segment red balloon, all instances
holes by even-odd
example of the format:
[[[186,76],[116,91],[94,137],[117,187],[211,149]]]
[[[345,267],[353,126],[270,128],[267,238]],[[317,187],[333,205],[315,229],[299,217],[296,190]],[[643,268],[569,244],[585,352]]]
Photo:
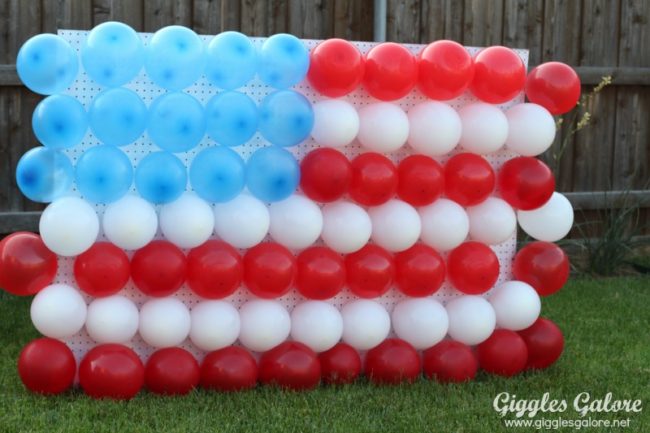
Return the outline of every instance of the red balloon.
[[[140,250],[136,251],[131,260],[131,275],[134,283],[144,294],[156,297],[162,297],[170,295],[176,292],[182,285],[185,281],[187,272],[187,261],[185,256],[181,250],[173,244],[167,241],[156,240],[151,242]]]
[[[523,371],[527,364],[528,352],[524,339],[520,335],[513,331],[504,329],[496,329],[489,338],[477,346],[477,355],[480,367],[489,373],[507,377],[513,376]]]
[[[541,296],[547,296],[557,292],[562,288],[568,279],[570,270],[568,257],[560,247],[550,242],[537,241],[528,244],[516,254],[513,265],[513,273],[516,280],[525,282],[532,286]]]
[[[475,96],[482,101],[493,104],[504,103],[514,98],[523,89],[526,79],[526,69],[523,62],[516,52],[509,48],[501,46],[492,46],[482,50],[474,57],[474,76],[469,88]]]
[[[528,358],[526,368],[531,369],[544,369],[555,363],[562,353],[564,346],[564,339],[561,331],[557,325],[550,320],[545,318],[538,318],[536,322],[528,328],[518,332],[523,339],[527,347],[528,353]]]
[[[230,346],[208,353],[205,357],[201,365],[200,376],[200,383],[203,388],[225,392],[231,392],[254,388],[256,386],[258,375],[258,367],[256,361],[250,353],[241,347],[235,346]]]
[[[18,372],[21,379],[26,388],[33,392],[48,395],[60,394],[71,387],[76,373],[76,362],[73,354],[66,344],[58,340],[50,338],[40,338],[32,341],[23,348],[18,359]]]
[[[151,355],[145,366],[145,385],[148,390],[156,394],[169,395],[183,395],[187,394],[198,385],[200,377],[200,372],[199,365],[194,356],[184,349],[174,347],[159,349]]]
[[[283,296],[290,290],[297,273],[296,259],[287,248],[277,243],[268,242],[262,243],[248,250],[244,256],[244,282],[251,293],[261,298],[271,299]]]
[[[462,343],[451,340],[444,340],[423,352],[423,370],[426,377],[431,379],[435,378],[437,381],[445,383],[453,383],[469,381],[474,378],[478,369],[478,361],[472,349],[468,346]]]
[[[576,72],[569,66],[560,62],[548,62],[535,67],[527,76],[525,84],[525,89],[526,95],[529,101],[540,105],[547,109],[551,114],[556,115],[563,114],[568,112],[575,108],[580,97],[581,89],[580,79]]]
[[[299,254],[297,258],[297,268],[296,287],[301,294],[309,299],[323,300],[331,298],[339,293],[343,288],[346,282],[346,276],[345,263],[341,255],[328,248],[319,246],[315,246],[306,249]]]
[[[538,208],[545,204],[551,197],[555,188],[555,179],[549,167],[537,158],[520,156],[510,159],[503,164],[498,175],[498,184],[501,197],[513,207],[520,210],[530,210]]]
[[[361,83],[364,74],[365,64],[363,56],[355,46],[346,40],[334,38],[326,40],[318,44],[310,53],[310,63],[307,78],[312,86],[322,94],[334,98],[346,95],[352,91]]]
[[[86,394],[93,398],[108,398],[126,400],[133,398],[144,385],[144,367],[138,355],[128,347],[118,344],[104,344],[95,347],[88,352],[79,364],[79,383]]]
[[[47,248],[39,235],[28,232],[17,232],[9,235],[0,241],[0,287],[12,294],[20,296],[27,296],[35,294],[52,283],[56,275],[58,267],[57,256]]]
[[[346,267],[348,288],[356,295],[362,298],[373,298],[381,296],[389,290],[394,279],[396,270],[393,256],[383,248],[373,244],[368,244],[359,250],[346,256],[345,261]]]
[[[418,69],[416,58],[402,45],[390,42],[375,45],[365,56],[366,66],[363,81],[364,86],[370,95],[380,100],[387,101],[399,99],[407,95],[416,84]]]
[[[479,204],[490,196],[494,189],[496,181],[494,171],[489,163],[486,159],[479,155],[471,153],[460,153],[449,159],[445,166],[445,193],[448,198],[456,202],[462,206],[473,206]]]
[[[323,352],[318,355],[320,361],[321,367],[322,378],[325,383],[332,384],[345,384],[354,382],[360,374],[362,368],[360,355],[354,348],[344,343],[339,343],[327,351]]]
[[[336,200],[343,196],[349,189],[352,178],[352,167],[350,162],[345,155],[335,149],[327,148],[319,148],[308,153],[303,159],[301,163],[301,172],[300,185],[304,193],[313,200],[321,202],[331,202]]]
[[[319,384],[321,373],[321,368],[319,360],[315,352],[305,345],[301,343],[293,341],[287,341],[266,352],[260,357],[259,366],[259,378],[261,383],[266,384],[273,384],[285,389],[294,390],[302,390],[313,389]]]
[[[420,357],[416,350],[407,342],[403,340],[392,338],[385,340],[380,344],[367,352],[365,360],[365,373],[371,382],[378,384],[398,384],[402,382],[407,382],[411,383],[415,381],[419,375],[421,370],[421,364]]]
[[[202,245],[191,250],[187,257],[187,283],[192,291],[203,298],[212,299],[220,299],[232,295],[240,286],[243,276],[243,261],[237,250],[225,242],[217,240],[209,240]]]
[[[494,286],[498,278],[500,268],[498,259],[496,255],[487,245],[474,241],[469,241],[463,243],[459,246],[450,252],[447,258],[447,264],[448,276],[451,283],[456,289],[466,294],[475,295],[484,293]]]
[[[76,258],[74,264],[74,273],[75,279],[79,288],[91,296],[98,297],[110,296],[120,291],[128,282],[130,275],[130,265],[128,257],[124,251],[116,246],[108,242],[97,242],[87,250]]]
[[[397,195],[404,201],[414,206],[423,206],[431,203],[441,196],[444,191],[444,174],[443,167],[437,162],[428,156],[422,155],[411,155],[400,162],[398,166],[398,184]]]
[[[473,59],[464,47],[456,42],[448,40],[438,40],[426,46],[420,53],[418,57],[418,65],[419,69],[418,80],[419,89],[428,97],[435,100],[449,100],[460,96],[469,86],[474,75],[474,68]]]
[[[438,252],[426,245],[422,244],[416,244],[406,251],[400,252],[395,255],[395,266],[396,270],[395,281],[398,289],[407,296],[416,297],[421,297],[428,296],[436,292],[442,285],[444,281],[446,271],[444,261]]]
[[[352,178],[349,193],[353,200],[365,206],[376,206],[384,203],[394,196],[397,191],[398,183],[398,174],[395,166],[386,156],[376,153],[370,152],[361,154],[352,160]]]

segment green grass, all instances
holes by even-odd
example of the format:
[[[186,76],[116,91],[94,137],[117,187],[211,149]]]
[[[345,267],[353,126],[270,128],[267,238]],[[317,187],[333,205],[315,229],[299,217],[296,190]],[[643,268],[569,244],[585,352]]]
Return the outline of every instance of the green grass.
[[[24,389],[17,375],[15,363],[22,346],[37,335],[29,321],[29,299],[20,299],[6,295],[0,296],[0,400],[0,432],[158,432],[302,432],[311,431],[334,432],[490,432],[505,431],[502,421],[492,408],[492,401],[499,392],[507,391],[525,399],[540,398],[547,391],[552,398],[568,400],[569,410],[548,417],[576,418],[570,404],[577,393],[586,391],[599,398],[611,391],[616,398],[642,399],[645,406],[650,402],[650,278],[637,278],[576,279],[557,294],[543,300],[543,315],[557,322],[565,333],[566,349],[559,362],[546,371],[529,373],[508,380],[482,374],[472,383],[445,386],[431,381],[421,380],[413,385],[380,388],[364,382],[342,387],[321,387],[311,392],[295,393],[264,387],[252,391],[229,395],[197,391],[186,397],[176,398],[158,397],[144,392],[130,402],[94,401],[75,390],[55,398],[32,395]],[[650,406],[644,412],[629,415],[613,414],[594,414],[593,419],[631,418],[631,426],[624,431],[650,431]],[[521,428],[514,431],[533,431]]]

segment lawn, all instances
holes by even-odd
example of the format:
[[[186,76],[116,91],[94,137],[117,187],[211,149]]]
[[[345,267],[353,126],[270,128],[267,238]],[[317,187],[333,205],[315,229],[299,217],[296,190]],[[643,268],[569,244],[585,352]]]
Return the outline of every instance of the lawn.
[[[650,279],[639,277],[606,279],[575,279],[559,293],[543,300],[543,315],[557,322],[565,333],[566,349],[559,362],[546,371],[527,373],[512,379],[503,379],[482,374],[472,383],[446,386],[422,379],[417,384],[393,387],[377,387],[364,382],[342,387],[321,387],[313,392],[299,393],[285,392],[266,387],[238,394],[222,394],[197,391],[183,398],[165,398],[143,393],[130,402],[92,401],[77,390],[55,398],[45,398],[30,394],[21,385],[14,364],[22,346],[37,335],[29,320],[29,299],[20,299],[2,294],[0,298],[0,357],[0,432],[158,432],[313,432],[489,432],[506,431],[502,420],[492,408],[492,401],[498,393],[506,391],[526,399],[539,399],[547,391],[553,399],[566,399],[569,407],[563,414],[539,414],[535,418],[578,418],[571,404],[578,393],[587,391],[596,399],[611,391],[617,399],[642,399],[645,407],[650,397]],[[630,419],[630,427],[623,431],[650,431],[650,408],[644,407],[644,412],[630,414],[592,413],[592,419]],[[520,428],[511,430],[530,431],[534,428]],[[593,428],[586,431],[609,431],[604,429]]]

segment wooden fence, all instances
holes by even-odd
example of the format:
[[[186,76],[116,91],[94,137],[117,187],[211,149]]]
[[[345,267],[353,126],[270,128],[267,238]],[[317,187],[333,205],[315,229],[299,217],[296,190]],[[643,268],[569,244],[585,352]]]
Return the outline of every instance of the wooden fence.
[[[386,30],[387,40],[406,43],[425,43],[444,38],[475,46],[501,45],[530,49],[530,65],[552,60],[564,61],[576,67],[583,81],[583,92],[589,92],[603,75],[612,75],[613,83],[597,95],[586,108],[592,115],[591,125],[572,136],[556,171],[558,191],[581,192],[570,196],[575,205],[591,209],[611,205],[605,195],[583,193],[613,190],[635,190],[634,196],[646,209],[650,201],[647,184],[650,173],[650,42],[650,1],[640,0],[388,0]],[[30,126],[32,111],[41,98],[20,85],[15,73],[15,56],[22,43],[35,34],[66,28],[87,29],[109,20],[123,21],[138,31],[153,32],[166,25],[179,24],[187,26],[202,34],[214,34],[227,30],[238,30],[252,36],[263,36],[286,31],[300,37],[320,39],[338,37],[354,40],[373,40],[373,0],[5,0],[0,2],[0,233],[34,226],[38,214],[22,212],[37,211],[42,207],[22,197],[16,186],[13,174],[18,160],[25,151],[37,144]],[[549,160],[572,127],[567,120],[553,147],[545,157]],[[646,219],[650,212],[644,209]]]

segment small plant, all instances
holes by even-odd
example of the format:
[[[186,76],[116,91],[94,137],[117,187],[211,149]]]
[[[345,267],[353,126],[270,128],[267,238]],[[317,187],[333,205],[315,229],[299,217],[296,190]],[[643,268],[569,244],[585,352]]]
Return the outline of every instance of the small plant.
[[[611,199],[606,195],[605,208],[596,211],[597,217],[576,226],[581,238],[574,240],[568,240],[569,243],[577,246],[579,251],[584,255],[583,265],[578,268],[591,275],[611,276],[619,272],[629,261],[635,250],[649,242],[639,236],[642,229],[640,218],[641,214],[639,205],[630,196],[627,191],[617,198]]]

